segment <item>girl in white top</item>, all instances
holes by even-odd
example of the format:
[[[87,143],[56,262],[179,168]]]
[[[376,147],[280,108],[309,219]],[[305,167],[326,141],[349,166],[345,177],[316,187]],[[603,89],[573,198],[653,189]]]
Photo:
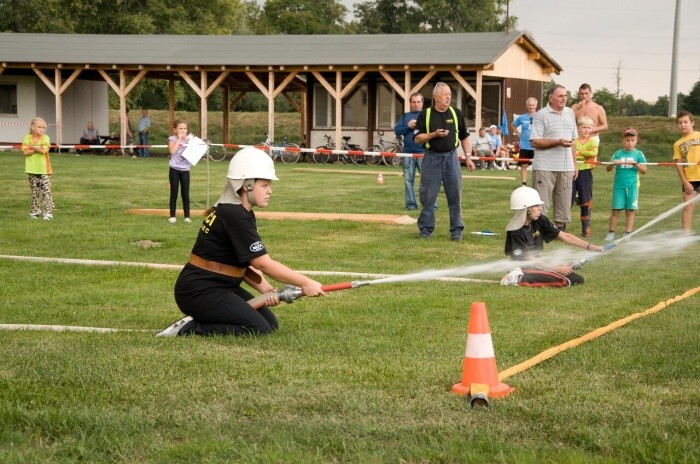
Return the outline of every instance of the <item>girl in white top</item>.
[[[174,122],[174,135],[170,136],[168,140],[168,145],[170,154],[169,169],[170,197],[170,214],[169,223],[176,223],[176,207],[178,194],[178,190],[181,185],[181,192],[185,219],[186,224],[191,222],[190,215],[190,199],[189,195],[190,179],[190,171],[191,163],[186,159],[182,155],[193,136],[188,132],[187,123],[179,119]]]

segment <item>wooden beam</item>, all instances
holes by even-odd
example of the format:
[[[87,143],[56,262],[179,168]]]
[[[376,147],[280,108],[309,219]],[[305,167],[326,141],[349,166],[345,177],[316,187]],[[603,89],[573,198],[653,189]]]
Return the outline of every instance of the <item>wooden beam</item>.
[[[266,98],[269,98],[268,90],[257,77],[255,74],[249,71],[246,71],[245,73],[253,83]]]
[[[179,69],[178,73],[189,86],[195,91],[197,95],[201,98],[203,97],[203,91],[200,86],[196,83],[194,81],[187,73]]]
[[[472,98],[477,99],[477,93],[473,88],[460,74],[453,70],[454,71],[449,71],[452,75],[463,88],[469,93]]]
[[[335,90],[329,83],[320,73],[316,71],[312,71],[312,75],[320,82],[329,93],[332,97],[336,98],[336,92]]]

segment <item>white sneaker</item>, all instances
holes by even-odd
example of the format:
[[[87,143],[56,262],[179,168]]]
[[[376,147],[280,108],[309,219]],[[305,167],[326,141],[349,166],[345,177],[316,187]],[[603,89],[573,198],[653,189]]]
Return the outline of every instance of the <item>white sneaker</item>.
[[[51,220],[53,219],[53,215],[50,213],[46,213],[48,214],[44,214],[43,219],[44,220]]]
[[[35,213],[30,213],[29,215],[31,219],[38,219],[38,218],[41,213],[41,211],[39,211]]]
[[[159,337],[172,337],[177,336],[179,332],[185,325],[194,319],[190,316],[186,316],[181,319],[175,322],[160,332],[159,332],[154,336]]]
[[[172,223],[176,223],[176,217],[170,217],[168,220],[168,222],[172,224]]]
[[[184,219],[184,222],[186,223],[190,223],[193,221],[188,217]]]
[[[614,241],[615,239],[615,233],[613,232],[608,232],[608,234],[606,235],[604,240],[608,242]]]
[[[502,277],[501,282],[500,282],[502,286],[511,286],[515,285],[515,286],[519,285],[520,281],[521,281],[524,274],[521,268],[516,268],[508,273]]]

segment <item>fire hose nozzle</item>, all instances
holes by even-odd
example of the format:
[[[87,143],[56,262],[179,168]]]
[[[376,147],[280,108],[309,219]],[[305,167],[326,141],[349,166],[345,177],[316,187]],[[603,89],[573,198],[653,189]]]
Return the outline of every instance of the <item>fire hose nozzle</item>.
[[[291,285],[285,285],[276,292],[280,300],[288,303],[292,303],[303,295],[302,288]]]

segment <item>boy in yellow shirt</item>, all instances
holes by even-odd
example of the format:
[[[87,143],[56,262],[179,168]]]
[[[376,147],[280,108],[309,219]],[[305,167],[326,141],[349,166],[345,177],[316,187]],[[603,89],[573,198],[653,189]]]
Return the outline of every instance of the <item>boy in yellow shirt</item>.
[[[681,111],[676,118],[677,125],[683,137],[675,142],[673,148],[673,161],[691,164],[687,165],[677,165],[678,174],[682,184],[682,193],[684,202],[698,195],[700,188],[700,158],[700,132],[694,130],[694,115],[688,111]],[[681,217],[681,223],[683,232],[690,235],[693,214],[695,202],[684,207]]]

